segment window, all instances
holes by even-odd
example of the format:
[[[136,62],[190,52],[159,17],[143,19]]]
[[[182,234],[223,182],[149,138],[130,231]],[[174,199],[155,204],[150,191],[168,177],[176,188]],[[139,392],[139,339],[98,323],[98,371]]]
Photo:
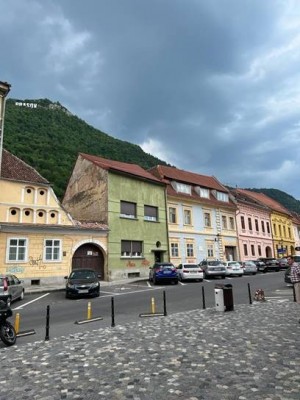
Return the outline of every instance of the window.
[[[229,202],[229,197],[227,193],[217,191],[217,200],[225,202]]]
[[[234,218],[233,217],[229,217],[229,221],[230,229],[232,230],[236,229],[235,228]]]
[[[282,237],[281,225],[278,226],[279,232],[279,236]]]
[[[144,219],[148,221],[158,221],[158,208],[153,206],[149,206],[145,205],[144,208]]]
[[[171,256],[174,257],[178,257],[179,255],[178,243],[171,243]]]
[[[121,215],[121,217],[134,219],[135,217],[136,219],[136,203],[121,201],[120,205],[121,209],[120,213]]]
[[[283,237],[286,237],[286,227],[287,226],[283,225]]]
[[[258,219],[255,219],[255,226],[256,232],[259,232],[259,226]]]
[[[61,260],[61,240],[57,239],[52,240],[48,239],[47,238],[44,242],[44,260],[47,261],[57,261]]]
[[[262,231],[264,234],[265,232],[265,228],[264,221],[261,221]]]
[[[200,187],[198,186],[196,186],[195,189],[196,192],[200,197],[205,198],[209,198],[209,189]]]
[[[288,229],[288,238],[291,238],[291,230],[289,226]]]
[[[222,227],[223,229],[227,229],[227,217],[226,216],[222,216]]]
[[[244,251],[244,255],[247,256],[248,256],[248,251],[247,244],[244,244],[243,247]]]
[[[244,216],[241,216],[241,226],[244,231],[245,229],[245,221]]]
[[[187,243],[186,248],[187,257],[194,257],[194,250],[193,243]]]
[[[174,189],[177,192],[183,193],[191,195],[191,186],[186,184],[173,181],[171,184]]]
[[[251,246],[251,255],[254,256],[255,256],[255,248],[253,244]]]
[[[172,207],[169,207],[169,221],[170,223],[174,223],[175,225],[176,221],[176,208]]]
[[[252,231],[252,221],[250,217],[248,219],[248,226],[250,231]]]
[[[21,238],[13,238],[8,240],[8,261],[26,261],[27,259],[27,239]]]
[[[259,244],[258,247],[258,255],[261,256],[262,254],[261,250],[261,246]]]
[[[143,242],[141,241],[134,241],[122,240],[121,243],[121,256],[124,257],[142,257],[143,253],[142,249],[143,247]]]
[[[184,209],[184,224],[187,225],[191,225],[191,210],[187,209]]]
[[[277,236],[277,231],[275,222],[273,225],[274,235]]]
[[[267,231],[270,235],[270,226],[269,222],[266,222]]]
[[[205,227],[211,227],[211,217],[210,213],[204,213],[204,223]]]
[[[210,257],[214,257],[214,251],[213,244],[208,244],[207,247],[207,256]]]

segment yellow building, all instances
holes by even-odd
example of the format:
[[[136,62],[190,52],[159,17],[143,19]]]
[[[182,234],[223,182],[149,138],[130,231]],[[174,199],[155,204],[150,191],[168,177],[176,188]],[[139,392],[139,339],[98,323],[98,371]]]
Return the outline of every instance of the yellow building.
[[[24,280],[26,286],[35,285],[64,284],[64,276],[68,275],[73,268],[91,268],[98,272],[105,280],[108,274],[107,269],[107,226],[101,224],[75,221],[62,207],[48,181],[41,176],[37,171],[7,151],[3,149],[0,182],[0,273],[12,273]]]

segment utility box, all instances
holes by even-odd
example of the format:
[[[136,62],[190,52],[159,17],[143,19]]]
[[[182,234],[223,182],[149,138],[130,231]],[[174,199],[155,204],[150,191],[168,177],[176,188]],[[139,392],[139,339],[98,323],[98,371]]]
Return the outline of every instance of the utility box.
[[[232,285],[231,284],[227,284],[223,285],[221,284],[217,284],[219,285],[215,285],[215,302],[216,310],[225,312],[226,311],[232,311],[234,310],[233,297]]]

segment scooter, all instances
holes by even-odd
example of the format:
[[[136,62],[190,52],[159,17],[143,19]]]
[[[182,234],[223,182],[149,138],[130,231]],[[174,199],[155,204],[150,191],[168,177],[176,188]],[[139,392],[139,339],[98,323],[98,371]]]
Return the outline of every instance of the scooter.
[[[0,338],[6,346],[11,346],[15,344],[16,340],[16,332],[13,326],[7,319],[13,315],[13,313],[10,307],[8,307],[6,303],[2,300],[0,300]]]

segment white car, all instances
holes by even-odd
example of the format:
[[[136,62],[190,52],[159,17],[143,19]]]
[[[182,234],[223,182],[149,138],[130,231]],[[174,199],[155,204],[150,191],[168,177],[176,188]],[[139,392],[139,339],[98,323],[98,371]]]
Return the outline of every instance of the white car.
[[[184,280],[196,280],[203,281],[204,274],[202,268],[197,264],[188,263],[184,263],[178,265],[177,270],[179,280],[183,281]]]
[[[244,273],[244,271],[241,265],[238,261],[226,261],[228,262],[223,262],[224,267],[225,265],[226,272],[226,276],[242,276]]]

